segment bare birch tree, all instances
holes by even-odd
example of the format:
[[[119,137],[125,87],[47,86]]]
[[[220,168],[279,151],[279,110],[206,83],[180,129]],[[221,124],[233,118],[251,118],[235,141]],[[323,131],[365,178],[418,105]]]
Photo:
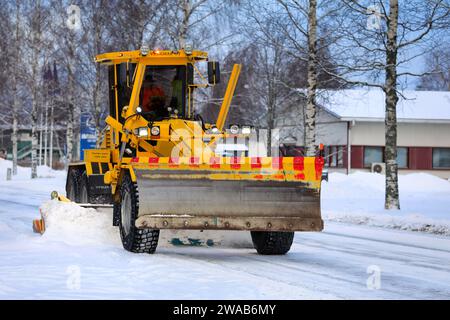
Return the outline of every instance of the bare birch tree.
[[[81,46],[82,50],[80,60],[80,67],[83,71],[85,81],[80,81],[78,84],[84,92],[88,92],[86,104],[90,106],[86,111],[90,111],[93,115],[97,134],[101,131],[102,118],[107,107],[108,96],[107,87],[104,82],[107,77],[107,71],[94,61],[94,57],[98,54],[109,51],[113,36],[113,25],[111,22],[111,14],[112,8],[109,0],[96,0],[94,1],[87,1],[83,2],[83,7],[85,11],[81,18],[81,23],[84,36]]]
[[[267,130],[266,142],[268,155],[271,155],[273,151],[277,152],[273,145],[273,133],[277,116],[281,111],[281,107],[285,98],[289,93],[284,84],[286,81],[286,74],[285,69],[288,65],[287,56],[285,51],[286,39],[285,35],[279,30],[279,17],[272,12],[267,2],[260,4],[256,4],[251,1],[246,1],[240,9],[240,14],[235,24],[241,26],[237,28],[239,34],[243,36],[242,45],[250,55],[254,61],[244,60],[245,62],[255,64],[249,69],[255,74],[252,76],[247,75],[251,80],[244,84],[248,86],[248,90],[255,96],[255,104],[260,104],[264,108],[259,112],[254,112],[257,110],[247,110],[247,112],[251,112],[259,126]]]
[[[359,1],[353,0],[343,0],[345,6],[336,22],[340,40],[334,48],[335,56],[343,58],[337,67],[341,74],[333,75],[350,84],[379,88],[385,93],[385,148],[386,176],[385,209],[400,209],[398,182],[397,149],[397,123],[396,114],[397,104],[401,90],[401,77],[407,77],[424,75],[409,71],[403,66],[413,63],[426,54],[435,46],[435,41],[441,32],[449,27],[449,19],[450,11],[447,0],[404,1],[399,4],[398,0]]]
[[[110,30],[115,32],[112,36],[116,50],[134,50],[138,49],[144,44],[152,48],[165,45],[168,37],[163,35],[161,31],[168,24],[174,23],[168,18],[169,4],[170,1],[164,0],[130,0],[128,1],[114,1],[109,5],[117,10],[116,14],[111,15],[112,26]]]
[[[450,49],[447,42],[447,47],[444,46],[436,49],[429,53],[426,58],[426,66],[425,70],[429,71],[425,75],[421,77],[417,88],[420,90],[447,91],[450,91]]]
[[[44,9],[40,0],[38,0],[29,7],[29,37],[31,38],[30,45],[30,62],[31,72],[29,82],[31,94],[31,102],[32,106],[31,117],[31,137],[32,141],[31,162],[31,178],[37,178],[38,150],[39,137],[38,139],[39,121],[38,117],[42,101],[40,83],[41,85],[41,75],[42,65],[41,65],[43,50],[43,38],[42,38],[44,19]]]
[[[166,24],[165,30],[168,34],[174,47],[180,49],[185,47],[187,42],[197,48],[208,49],[223,42],[233,35],[225,33],[218,38],[216,37],[218,33],[215,22],[219,13],[225,13],[225,11],[233,1],[231,0],[171,0],[168,5],[169,13],[169,18],[172,23]]]
[[[65,147],[66,151],[65,156],[65,165],[79,158],[79,119],[82,107],[82,99],[84,92],[80,86],[80,83],[84,82],[82,71],[80,66],[81,62],[80,54],[83,38],[81,20],[85,7],[73,4],[68,1],[55,1],[52,2],[53,13],[52,30],[54,41],[57,45],[54,49],[54,57],[57,58],[61,72],[64,76],[60,83],[61,91],[60,95],[64,109],[63,120],[66,124]]]
[[[305,140],[306,156],[315,156],[316,152],[316,143],[315,134],[317,106],[316,105],[316,93],[318,80],[317,75],[317,47],[316,43],[317,39],[317,0],[309,0],[308,15],[308,29],[307,33],[308,49],[308,71],[307,102],[305,112]]]
[[[19,106],[20,102],[19,97],[19,90],[18,86],[20,81],[19,76],[20,68],[19,70],[20,62],[20,45],[22,41],[20,26],[21,20],[21,1],[17,0],[15,8],[15,16],[14,39],[13,47],[14,49],[13,53],[14,61],[11,66],[12,88],[13,101],[12,108],[12,132],[11,136],[12,144],[12,174],[15,175],[17,174],[18,151],[18,128]]]

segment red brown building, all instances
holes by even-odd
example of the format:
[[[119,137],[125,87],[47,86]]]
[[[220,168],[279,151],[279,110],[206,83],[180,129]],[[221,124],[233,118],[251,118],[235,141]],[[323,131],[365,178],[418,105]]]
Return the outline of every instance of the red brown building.
[[[384,131],[385,97],[381,90],[342,90],[322,93],[321,98],[321,107],[318,113],[317,128],[317,141],[326,145],[326,163],[330,170],[341,171],[345,172],[359,170],[372,170],[374,164],[384,164],[384,156],[385,135]],[[417,172],[427,172],[447,179],[450,178],[450,92],[412,91],[404,91],[398,103],[397,110],[398,132],[398,161],[400,173]],[[285,123],[281,125],[285,142],[289,140],[291,149],[302,148],[302,130],[295,130]]]

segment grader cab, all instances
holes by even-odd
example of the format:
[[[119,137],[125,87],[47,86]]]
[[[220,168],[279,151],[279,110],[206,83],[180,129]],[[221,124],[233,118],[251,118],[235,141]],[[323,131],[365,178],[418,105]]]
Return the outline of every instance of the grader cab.
[[[175,51],[142,49],[136,51],[105,53],[95,57],[98,63],[108,66],[110,111],[96,149],[84,150],[84,162],[72,163],[69,167],[66,186],[67,197],[72,201],[83,203],[111,203],[113,207],[113,224],[119,227],[124,249],[134,252],[154,253],[157,247],[160,229],[223,230],[250,230],[254,246],[260,254],[284,254],[290,249],[295,231],[321,231],[323,227],[320,211],[320,190],[323,159],[320,155],[316,157],[271,157],[225,156],[216,150],[217,145],[229,137],[248,137],[251,133],[250,127],[233,126],[232,130],[225,130],[225,123],[240,71],[241,65],[234,65],[216,123],[206,123],[194,106],[195,89],[213,86],[220,81],[220,70],[218,62],[208,61],[208,53],[189,49]],[[207,62],[207,74],[202,74],[199,64]]]

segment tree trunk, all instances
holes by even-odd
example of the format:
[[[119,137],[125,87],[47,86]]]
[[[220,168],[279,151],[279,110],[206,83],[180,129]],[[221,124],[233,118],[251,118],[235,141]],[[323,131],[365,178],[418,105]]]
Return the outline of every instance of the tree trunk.
[[[70,37],[68,52],[68,56],[67,73],[68,77],[67,92],[67,98],[66,102],[67,106],[67,118],[66,141],[66,168],[68,164],[74,160],[74,147],[76,146],[75,139],[76,141],[75,126],[75,122],[77,114],[77,109],[75,105],[74,99],[75,85],[74,73],[75,55],[74,47],[72,46],[75,42],[74,41],[74,37],[73,30],[69,30],[69,39]]]
[[[13,102],[13,116],[12,137],[11,135],[12,143],[12,174],[17,176],[18,149],[18,114],[17,116],[18,106],[17,88],[15,85],[13,88],[14,101]]]
[[[398,0],[390,0],[390,9],[388,23],[386,59],[386,74],[384,91],[386,96],[385,101],[385,154],[386,172],[385,209],[400,209],[399,199],[398,180],[397,149],[397,130],[396,107],[398,99],[396,88],[397,84],[397,71],[396,67],[397,61],[397,40],[398,18]]]
[[[269,158],[272,154],[272,126],[270,125],[268,126],[267,135],[267,155]]]
[[[16,24],[14,49],[14,53],[15,57],[14,64],[12,70],[12,79],[13,101],[12,112],[13,120],[11,141],[12,139],[12,174],[17,175],[18,149],[18,112],[19,108],[18,85],[18,70],[19,62],[20,28],[20,1],[16,1]]]
[[[67,169],[69,163],[72,162],[73,154],[73,141],[74,137],[73,122],[73,112],[72,107],[68,106],[69,110],[68,115],[66,133],[66,149],[67,147],[66,154],[66,163],[65,165]]]
[[[40,113],[39,130],[39,144],[38,161],[38,165],[41,166],[42,164],[43,142],[43,114],[42,109]]]
[[[32,19],[33,32],[32,41],[32,62],[31,87],[32,109],[31,115],[32,135],[31,169],[31,179],[37,178],[37,159],[38,137],[38,110],[40,101],[39,96],[39,91],[38,87],[40,82],[39,73],[39,58],[41,46],[41,2],[37,1],[36,3],[34,15]]]
[[[44,125],[44,146],[43,150],[44,156],[43,162],[45,166],[47,166],[47,162],[48,158],[47,159],[48,151],[48,98],[49,98],[47,94],[46,101],[44,101]]]
[[[38,103],[37,80],[37,60],[34,60],[33,65],[34,63],[32,74],[33,74],[32,78],[33,82],[32,87],[32,109],[31,116],[32,132],[31,137],[32,141],[31,164],[31,179],[37,178],[37,163],[38,133],[38,127],[37,129],[38,121]]]
[[[54,120],[54,97],[52,96],[51,102],[50,117],[49,122],[50,120],[50,129],[49,148],[49,164],[50,168],[53,168],[53,140]]]
[[[95,63],[95,81],[92,93],[93,105],[93,113],[95,122],[96,136],[98,137],[100,130],[100,111],[101,113],[99,99],[101,84],[101,72],[100,68],[101,68],[100,64]],[[100,27],[99,14],[95,13],[92,20],[92,24],[94,35],[94,47],[96,52],[101,52],[101,31]],[[100,11],[103,5],[102,1],[100,4],[100,8],[96,7],[95,6],[95,10]],[[142,42],[141,47],[144,43],[144,36],[142,36]]]
[[[317,55],[316,50],[317,28],[317,23],[316,12],[317,4],[316,0],[309,0],[308,25],[308,67],[307,90],[307,102],[305,112],[305,142],[306,156],[315,156],[316,152],[315,130],[316,120],[316,104],[317,74]]]
[[[101,73],[100,66],[101,65],[97,64],[96,69],[96,73],[95,78],[96,78],[93,91],[93,97],[94,115],[96,130],[96,136],[98,137],[100,133],[102,128],[100,126],[101,120],[101,107],[100,100],[102,95],[101,94]]]
[[[181,49],[185,48],[186,44],[187,34],[189,25],[189,21],[191,13],[191,5],[190,0],[182,0],[183,20],[180,28],[179,35],[179,49]]]

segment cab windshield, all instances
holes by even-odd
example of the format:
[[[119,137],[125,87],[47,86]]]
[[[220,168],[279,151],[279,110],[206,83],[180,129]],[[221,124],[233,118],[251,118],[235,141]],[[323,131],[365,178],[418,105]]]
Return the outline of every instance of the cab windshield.
[[[186,95],[185,97],[186,87],[186,66],[147,66],[145,72],[140,94],[140,105],[142,106],[143,112],[151,112],[156,119],[166,118],[173,114],[184,117]]]

